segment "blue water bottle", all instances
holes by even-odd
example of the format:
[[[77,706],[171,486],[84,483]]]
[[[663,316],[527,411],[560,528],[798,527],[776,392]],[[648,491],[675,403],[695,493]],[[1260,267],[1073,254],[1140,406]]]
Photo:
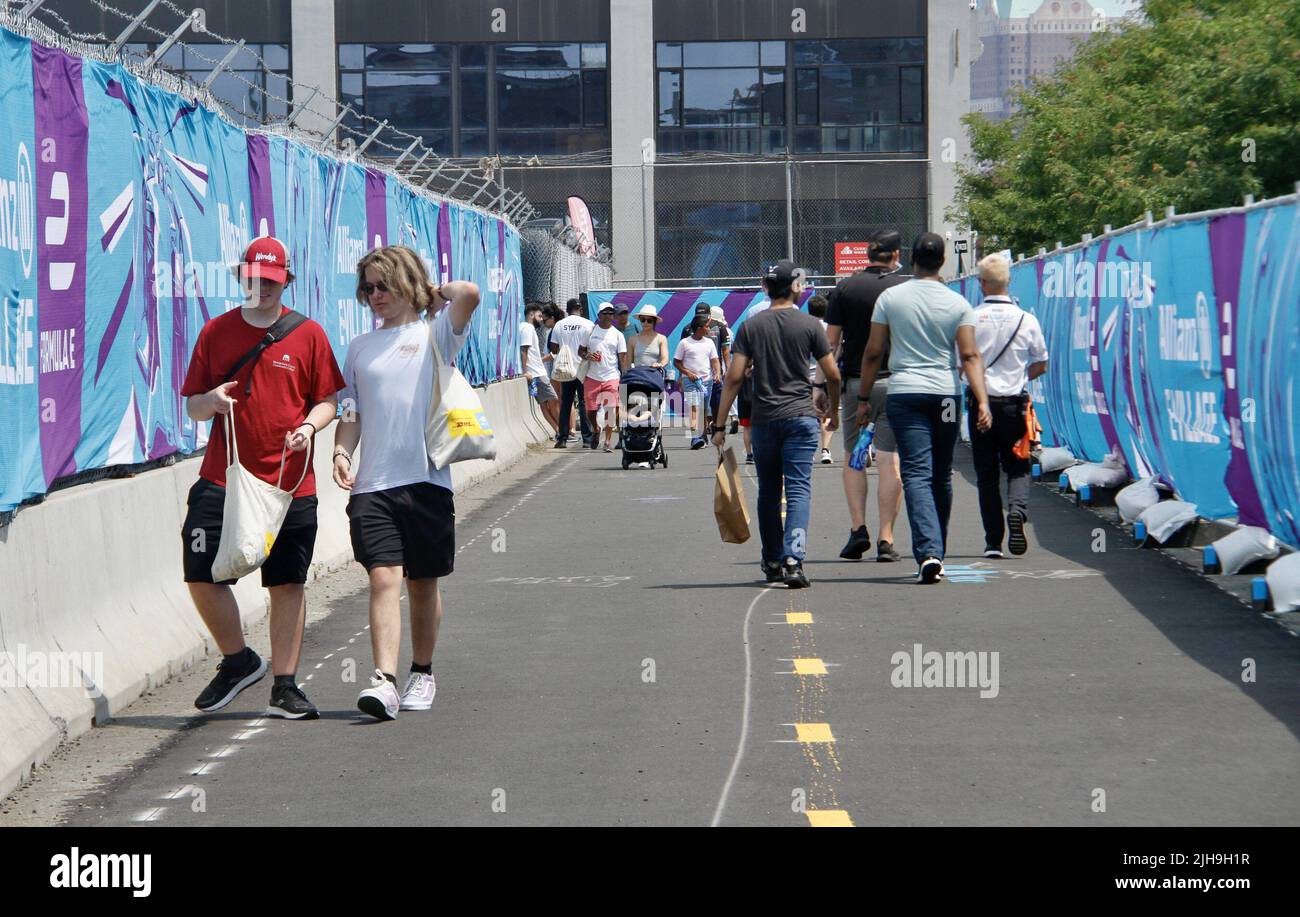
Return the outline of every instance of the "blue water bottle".
[[[850,468],[860,471],[865,469],[870,446],[874,437],[875,424],[872,422],[862,429],[856,445],[849,459]]]

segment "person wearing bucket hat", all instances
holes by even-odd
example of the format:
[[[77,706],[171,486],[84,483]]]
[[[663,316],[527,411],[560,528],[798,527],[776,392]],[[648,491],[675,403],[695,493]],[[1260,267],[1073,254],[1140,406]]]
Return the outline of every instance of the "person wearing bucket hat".
[[[283,466],[284,481],[303,477],[260,575],[270,597],[273,684],[267,715],[291,719],[316,719],[319,713],[295,682],[305,620],[305,585],[317,531],[316,485],[309,448],[316,434],[334,421],[343,378],[323,327],[284,306],[280,300],[286,285],[293,281],[284,244],[266,235],[250,242],[240,263],[231,268],[244,287],[245,303],[206,322],[198,336],[181,390],[189,418],[195,422],[214,421],[196,484],[189,491],[187,514],[182,529],[184,578],[196,608],[223,655],[216,675],[194,702],[204,713],[220,709],[265,675],[268,665],[244,640],[238,604],[229,582],[213,582],[212,569],[223,530],[227,460],[225,425],[232,422],[240,461],[246,471],[275,486]]]
[[[625,358],[627,366],[644,366],[662,370],[669,364],[669,351],[667,338],[657,330],[659,318],[655,305],[647,304],[639,307],[635,316],[640,324],[640,330],[628,340],[629,348]]]

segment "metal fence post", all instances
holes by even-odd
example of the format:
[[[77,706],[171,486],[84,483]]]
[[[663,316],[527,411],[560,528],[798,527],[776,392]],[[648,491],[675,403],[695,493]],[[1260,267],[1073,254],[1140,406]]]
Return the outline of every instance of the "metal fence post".
[[[793,200],[793,161],[787,148],[786,154],[785,171],[786,221],[786,248],[787,258],[793,261],[795,256],[794,251],[794,223]]]
[[[643,158],[641,170],[641,218],[642,228],[643,284],[648,286],[651,281],[648,226],[649,222],[648,201],[648,171],[651,165]]]

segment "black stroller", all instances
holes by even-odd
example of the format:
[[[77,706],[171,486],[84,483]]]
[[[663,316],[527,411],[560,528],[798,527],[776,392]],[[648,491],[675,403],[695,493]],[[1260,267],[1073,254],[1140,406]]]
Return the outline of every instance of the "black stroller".
[[[666,468],[668,463],[663,447],[661,431],[665,382],[662,370],[637,365],[624,373],[621,380],[626,394],[625,418],[622,433],[622,466],[625,470],[635,464],[647,464],[652,470],[657,463]]]

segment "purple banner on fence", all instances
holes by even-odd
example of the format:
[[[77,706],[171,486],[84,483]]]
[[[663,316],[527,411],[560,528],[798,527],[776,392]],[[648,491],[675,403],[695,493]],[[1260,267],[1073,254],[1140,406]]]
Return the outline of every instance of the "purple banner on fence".
[[[1209,226],[1210,249],[1215,291],[1221,291],[1217,318],[1223,372],[1225,383],[1223,412],[1229,428],[1230,456],[1224,482],[1237,507],[1240,524],[1267,527],[1269,523],[1253,478],[1242,430],[1242,399],[1239,387],[1238,346],[1236,338],[1239,298],[1236,293],[1240,288],[1246,220],[1245,214],[1232,214],[1213,219]]]
[[[437,283],[448,283],[452,278],[452,236],[450,224],[450,208],[442,204],[438,209],[436,227],[436,239],[439,277]]]
[[[386,181],[384,173],[366,167],[365,196],[366,200],[367,230],[366,251],[386,245],[388,232]]]
[[[252,209],[252,228],[255,236],[276,236],[269,144],[269,139],[263,135],[249,134],[246,138],[248,157],[248,172]]]
[[[36,154],[39,293],[38,297],[40,436],[43,467],[47,487],[54,479],[77,471],[75,453],[81,434],[81,403],[85,340],[88,113],[85,106],[81,60],[33,42],[31,47],[33,72]]]

